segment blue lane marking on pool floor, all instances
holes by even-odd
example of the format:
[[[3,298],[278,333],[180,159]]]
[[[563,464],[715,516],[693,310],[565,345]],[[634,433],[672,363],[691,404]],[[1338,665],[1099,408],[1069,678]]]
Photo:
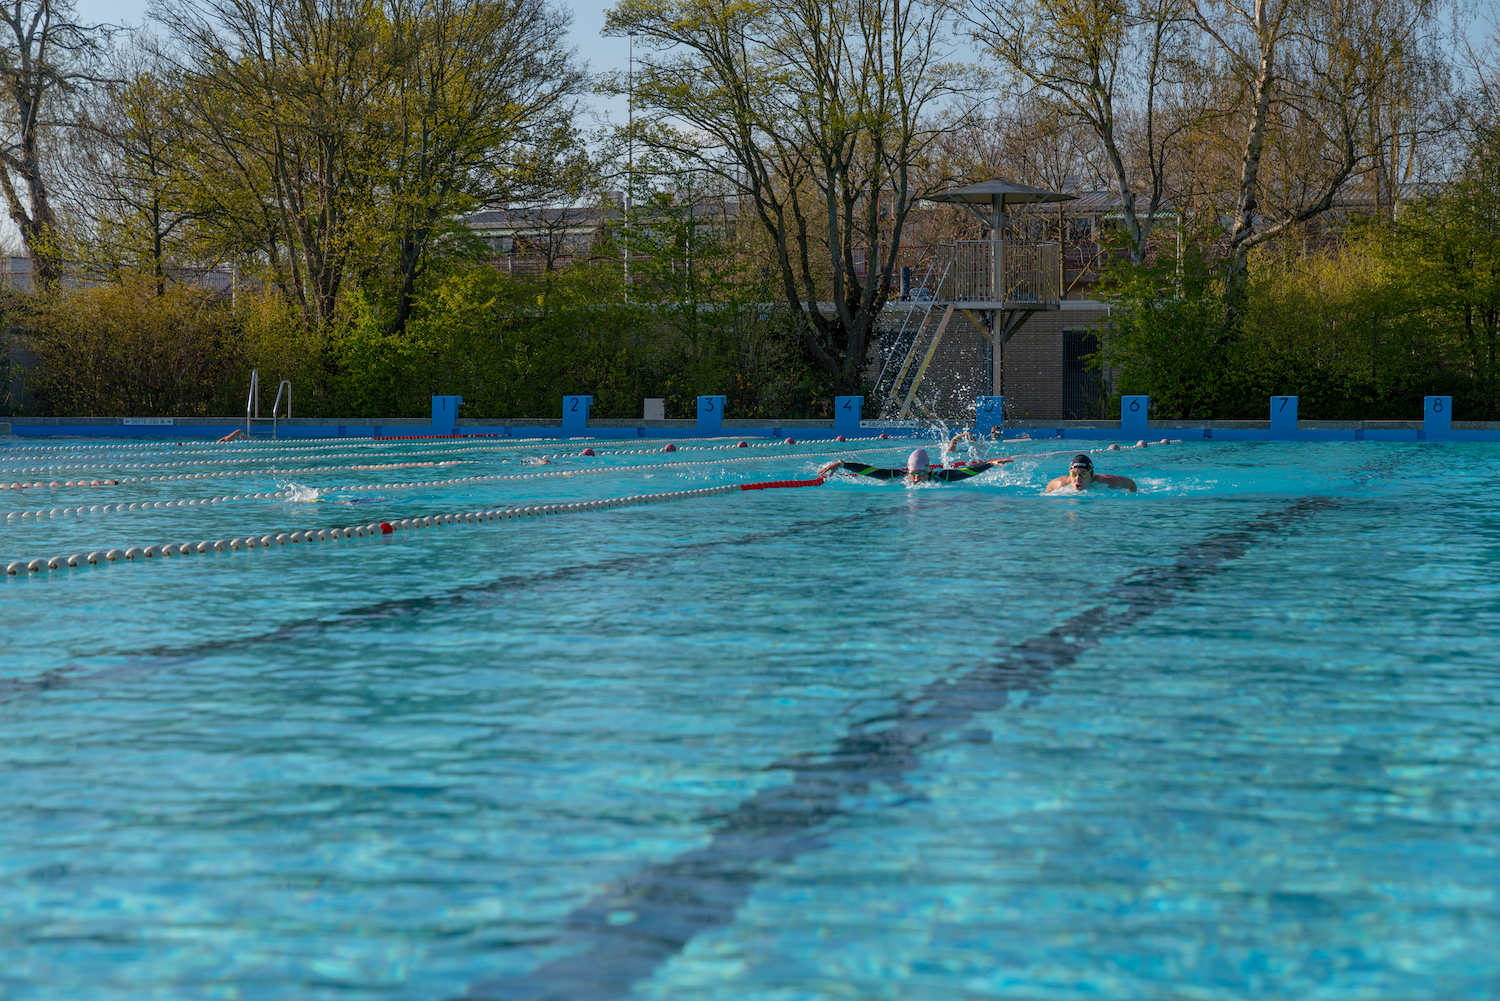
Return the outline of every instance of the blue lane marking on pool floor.
[[[602,1001],[624,997],[663,962],[684,949],[696,936],[732,924],[738,908],[770,867],[822,846],[818,830],[842,811],[845,798],[861,796],[876,782],[901,791],[905,777],[920,764],[921,753],[977,716],[1007,707],[1012,692],[1044,695],[1051,675],[1099,644],[1177,601],[1182,594],[1223,571],[1261,540],[1338,505],[1336,500],[1314,496],[1293,502],[1180,550],[1171,564],[1130,573],[1106,590],[1106,601],[1080,611],[1048,631],[1005,650],[998,659],[934,681],[884,714],[855,723],[829,752],[779,761],[770,767],[791,772],[791,782],[759,792],[722,817],[709,845],[635,872],[570,913],[548,944],[569,947],[569,954],[520,977],[480,982],[466,993],[469,1001]]]

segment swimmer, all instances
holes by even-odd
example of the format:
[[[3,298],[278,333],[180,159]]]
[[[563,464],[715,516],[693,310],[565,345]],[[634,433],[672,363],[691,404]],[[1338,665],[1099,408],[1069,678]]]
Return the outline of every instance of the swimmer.
[[[1128,477],[1116,475],[1095,473],[1092,461],[1087,454],[1078,454],[1071,461],[1069,474],[1053,479],[1046,488],[1047,493],[1065,489],[1071,486],[1074,491],[1082,492],[1098,483],[1114,489],[1124,489],[1130,492],[1137,492],[1137,484]]]
[[[982,440],[971,432],[962,430],[943,445],[943,466],[957,465],[960,443],[965,444],[967,453],[971,460],[983,460],[986,456],[986,447]]]
[[[243,429],[237,429],[218,440],[216,443],[227,443],[247,437]]]
[[[991,468],[1015,461],[1011,458],[973,462],[954,469],[933,468],[930,464],[926,449],[918,448],[909,457],[906,469],[892,469],[868,466],[862,463],[834,461],[823,466],[817,474],[822,478],[838,471],[846,471],[856,474],[884,480],[904,478],[909,485],[926,481],[955,482],[975,476]]]

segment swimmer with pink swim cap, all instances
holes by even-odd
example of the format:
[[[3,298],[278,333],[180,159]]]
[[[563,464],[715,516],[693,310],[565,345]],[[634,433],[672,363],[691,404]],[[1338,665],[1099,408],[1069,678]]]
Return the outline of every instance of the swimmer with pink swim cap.
[[[932,466],[926,448],[918,448],[911,453],[905,469],[894,469],[870,466],[862,463],[841,461],[830,462],[820,469],[818,475],[825,477],[841,471],[883,480],[903,478],[910,485],[926,482],[957,482],[977,475],[989,469],[1014,461],[1010,458],[973,462],[951,469]]]

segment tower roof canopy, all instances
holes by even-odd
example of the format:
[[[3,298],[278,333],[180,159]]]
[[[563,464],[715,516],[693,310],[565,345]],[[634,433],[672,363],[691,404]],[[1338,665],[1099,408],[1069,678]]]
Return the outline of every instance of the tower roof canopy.
[[[929,201],[995,205],[997,201],[1004,206],[1074,200],[1076,196],[1040,188],[1030,187],[999,178],[971,185],[949,189],[940,193],[924,196]]]

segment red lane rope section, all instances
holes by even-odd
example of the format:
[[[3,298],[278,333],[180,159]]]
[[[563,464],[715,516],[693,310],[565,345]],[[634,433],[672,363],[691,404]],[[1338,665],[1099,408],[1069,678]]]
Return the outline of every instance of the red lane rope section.
[[[825,482],[825,478],[820,477],[812,479],[798,480],[775,481],[752,484],[740,484],[740,489],[743,491],[779,488],[791,488],[820,485]]]

